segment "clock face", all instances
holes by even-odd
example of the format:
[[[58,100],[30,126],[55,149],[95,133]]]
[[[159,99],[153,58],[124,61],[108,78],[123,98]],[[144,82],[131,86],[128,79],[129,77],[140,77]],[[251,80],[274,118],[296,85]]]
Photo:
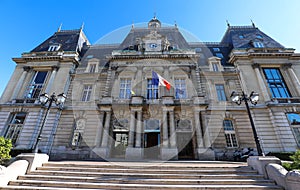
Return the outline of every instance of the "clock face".
[[[151,49],[154,49],[158,47],[159,46],[155,43],[150,43],[149,46]]]
[[[155,52],[161,51],[161,41],[159,40],[148,40],[150,41],[146,41],[146,51],[150,51]]]

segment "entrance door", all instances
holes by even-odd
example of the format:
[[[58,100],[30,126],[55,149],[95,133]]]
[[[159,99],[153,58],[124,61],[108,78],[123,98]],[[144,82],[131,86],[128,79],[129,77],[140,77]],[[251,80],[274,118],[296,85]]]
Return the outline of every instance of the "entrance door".
[[[146,132],[148,133],[144,133],[144,158],[147,159],[147,158],[151,159],[155,159],[159,158],[160,152],[160,133],[158,132]]]
[[[178,159],[192,159],[196,158],[194,156],[193,136],[192,133],[177,133],[177,143],[179,155],[178,153]]]

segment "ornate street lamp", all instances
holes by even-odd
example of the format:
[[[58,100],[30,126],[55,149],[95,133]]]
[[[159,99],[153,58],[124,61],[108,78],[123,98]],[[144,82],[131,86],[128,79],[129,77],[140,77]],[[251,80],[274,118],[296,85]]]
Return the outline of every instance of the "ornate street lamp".
[[[49,113],[53,102],[58,106],[63,105],[66,99],[66,95],[63,93],[62,93],[57,96],[56,96],[54,92],[49,98],[49,95],[47,93],[43,93],[45,94],[40,95],[40,101],[43,107],[44,106],[48,103],[47,110],[42,122],[42,124],[37,137],[36,142],[33,148],[33,152],[36,153],[38,153],[38,146],[40,141],[42,137],[41,135],[45,124],[46,119]]]
[[[256,105],[259,99],[259,94],[253,91],[251,92],[250,96],[247,96],[243,90],[241,95],[238,93],[234,91],[233,91],[230,97],[231,97],[232,102],[236,103],[236,104],[240,105],[243,100],[246,106],[247,110],[251,125],[253,134],[254,136],[255,141],[257,150],[259,156],[263,156],[263,155],[259,140],[252,117],[249,107],[248,101],[249,101],[254,105]]]

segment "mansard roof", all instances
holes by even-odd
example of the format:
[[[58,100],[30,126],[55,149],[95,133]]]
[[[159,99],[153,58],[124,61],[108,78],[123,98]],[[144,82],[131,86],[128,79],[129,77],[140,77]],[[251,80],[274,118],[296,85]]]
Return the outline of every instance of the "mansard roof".
[[[148,35],[151,31],[155,30],[157,33],[158,34],[163,36],[168,39],[169,43],[170,41],[171,46],[174,45],[178,46],[179,49],[187,49],[190,47],[189,46],[187,42],[177,27],[162,27],[160,28],[153,29],[151,28],[132,28],[129,33],[125,38],[121,44],[120,47],[120,49],[125,49],[128,47],[136,44],[136,39],[138,38],[142,38]]]
[[[250,26],[230,26],[228,23],[228,27],[227,30],[224,35],[222,40],[221,41],[222,43],[226,43],[231,44],[233,49],[240,48],[253,48],[253,42],[259,42],[263,43],[264,47],[267,48],[285,48],[281,44],[276,41],[269,36],[264,33],[260,30],[253,24]]]
[[[177,26],[149,27],[132,27],[128,34],[120,44],[101,44],[86,46],[82,51],[83,56],[81,60],[81,67],[85,67],[90,59],[94,58],[100,60],[100,66],[106,66],[109,62],[109,57],[111,57],[114,51],[139,51],[137,47],[139,40],[147,38],[153,34],[153,35],[162,39],[167,39],[171,46],[181,50],[195,50],[195,53],[199,56],[198,65],[207,65],[207,59],[214,56],[221,58],[222,65],[230,65],[228,62],[230,53],[234,49],[243,49],[254,48],[254,42],[261,42],[264,48],[285,48],[282,45],[261,31],[253,24],[250,26],[230,26],[228,23],[228,27],[221,41],[222,42],[188,42]],[[77,47],[80,30],[75,30],[71,31],[63,31],[57,32],[52,36],[32,51],[46,51],[50,43],[61,43],[63,51],[75,51],[76,47]],[[148,23],[155,22],[161,22],[155,18]]]
[[[83,29],[77,29],[75,30],[59,30],[46,40],[31,51],[32,52],[37,52],[48,51],[50,46],[53,45],[58,45],[59,47],[59,51],[77,51],[79,52],[84,43],[88,45],[89,43],[82,30]]]

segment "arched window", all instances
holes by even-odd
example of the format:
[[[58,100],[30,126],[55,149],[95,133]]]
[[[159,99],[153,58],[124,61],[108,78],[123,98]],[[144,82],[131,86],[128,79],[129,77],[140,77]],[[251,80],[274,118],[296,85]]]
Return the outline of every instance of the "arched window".
[[[237,147],[238,145],[236,136],[234,128],[232,121],[233,120],[226,119],[224,120],[223,121],[223,127],[225,136],[226,144],[227,147]]]

